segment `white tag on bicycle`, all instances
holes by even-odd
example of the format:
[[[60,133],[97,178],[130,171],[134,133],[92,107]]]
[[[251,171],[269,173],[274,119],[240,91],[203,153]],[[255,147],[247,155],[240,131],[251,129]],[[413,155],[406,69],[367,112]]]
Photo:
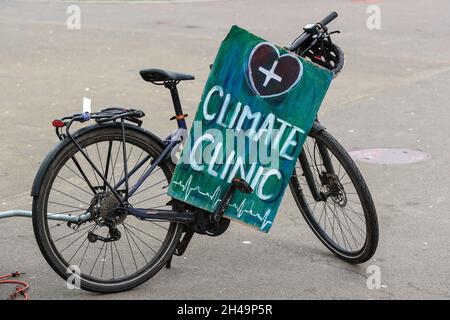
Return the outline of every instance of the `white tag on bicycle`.
[[[91,113],[91,99],[84,97],[83,98],[83,113]]]

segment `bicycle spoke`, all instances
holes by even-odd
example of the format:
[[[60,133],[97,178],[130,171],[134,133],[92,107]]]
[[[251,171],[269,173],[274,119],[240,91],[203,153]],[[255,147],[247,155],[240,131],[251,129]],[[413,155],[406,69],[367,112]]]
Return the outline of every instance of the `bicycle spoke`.
[[[130,233],[130,235],[133,235],[139,240],[147,247],[156,254],[156,251],[143,240],[136,234],[130,229],[129,229],[124,226]]]
[[[104,245],[105,247],[105,242],[103,242],[102,246],[93,265],[91,270],[89,274],[91,276],[94,269],[100,256],[103,251]]]
[[[115,278],[114,262],[113,249],[113,245],[111,245],[115,242],[112,242],[110,246],[111,252],[111,260],[112,272],[112,276],[114,280]]]
[[[88,206],[90,205],[90,204],[83,201],[79,199],[69,195],[63,192],[58,190],[58,189],[53,188],[51,189],[66,196],[70,198],[80,202]]]
[[[126,159],[126,163],[128,163],[131,153],[133,149],[133,146],[131,146],[130,150]],[[118,180],[118,181],[122,181],[121,180],[124,175],[125,171],[125,165],[124,168],[123,167],[122,172]]]
[[[87,176],[82,169],[75,155],[71,157],[72,162],[74,163],[81,175],[81,177],[72,169],[67,165],[67,163],[64,165],[68,168],[75,174],[83,180],[84,180],[91,191],[95,194],[95,190],[92,185],[92,184]]]
[[[152,185],[140,191],[135,193],[133,196],[133,197],[138,195],[139,194],[148,190],[156,186],[157,185],[161,184],[163,182],[168,181],[165,178]]]
[[[332,233],[332,240],[331,238],[332,242],[336,236],[335,234],[333,224],[334,226],[334,221],[333,223],[331,222],[329,216],[328,218],[328,213],[326,208],[326,204],[325,207],[325,213],[326,211],[325,216],[326,218],[330,224],[331,229]]]
[[[361,245],[356,239],[356,238],[351,230],[348,220],[345,214],[344,217],[344,218],[348,227],[349,230],[354,242],[357,247]],[[337,209],[336,204],[333,203],[333,204],[335,208],[336,209]]]
[[[125,227],[129,233],[130,237],[140,253],[146,263],[148,263],[148,261],[140,248],[136,242],[133,236],[135,234],[130,231],[132,230],[130,230]]]
[[[326,203],[327,207],[329,208],[333,215],[333,222],[335,218],[337,222],[340,230],[341,232],[341,237],[344,243],[344,247],[347,248],[346,241],[350,248],[351,246],[348,240],[345,235],[345,233],[342,228],[341,222],[339,218],[332,209],[329,205],[330,204]],[[338,240],[337,238],[336,240]],[[334,226],[333,227],[334,229]]]
[[[132,255],[133,260],[136,268],[136,272],[138,269],[135,257],[132,249],[131,246],[128,235],[128,232],[126,228],[122,225],[124,229],[124,230],[127,240],[130,251]]]
[[[124,276],[126,276],[126,273],[125,268],[122,261],[120,254],[114,241],[113,244],[117,253],[119,260],[119,261],[121,265],[123,270]]]
[[[311,212],[314,213],[315,211],[315,207],[316,209],[317,205],[319,202],[316,201],[313,208]]]
[[[96,171],[94,170],[93,166],[89,165],[93,173],[93,174],[98,186],[100,186],[99,180],[98,180]],[[92,162],[93,160],[93,158],[92,160],[88,152],[87,148],[84,148],[84,150],[89,159],[91,159]]]
[[[115,169],[117,164],[119,153],[121,149],[122,145],[122,142],[120,142],[119,147],[118,146],[117,151],[114,162],[112,166],[112,176],[111,176],[113,180],[112,181],[114,182],[113,185],[116,185],[115,173]],[[110,183],[111,185],[111,182]]]
[[[359,232],[360,232],[361,235],[364,239],[365,230],[361,229],[352,219],[348,216],[343,208],[339,207],[343,214],[347,216],[348,219],[350,219],[355,227],[355,229]]]
[[[104,175],[105,173],[105,171],[103,167],[103,163],[101,157],[98,145],[98,143],[94,144],[96,145],[97,153],[101,168],[101,171]]]
[[[80,211],[83,210],[85,210],[86,212],[87,208],[81,208],[65,204],[59,203],[58,202],[48,201],[48,203],[57,205],[64,206],[69,208],[80,209]]]
[[[124,222],[123,224],[138,231],[139,231],[144,234],[162,243],[163,241],[147,233],[136,227],[131,225]]]
[[[137,180],[136,184],[132,185],[134,186],[130,188],[130,190],[134,189],[136,186],[138,181],[140,181],[140,180],[151,166],[152,164],[153,158],[149,158],[150,162],[149,163],[143,172],[142,172]],[[160,168],[161,167],[157,167],[152,173],[153,174],[155,174]]]
[[[86,209],[81,209],[77,210],[72,210],[57,212],[52,212],[51,214],[47,215],[48,217],[51,216],[63,214],[69,214],[82,211],[86,212],[88,210]]]
[[[55,242],[56,242],[63,239],[78,233],[88,228],[93,227],[89,225],[87,226],[86,226],[80,229],[78,229],[75,231],[67,235],[62,237],[52,241]]]
[[[68,262],[69,264],[79,251],[87,240],[88,240],[87,236],[83,241],[82,243],[71,257],[72,258],[69,258]]]
[[[66,179],[63,178],[59,176],[56,177],[58,178],[73,186],[82,191],[85,193],[86,193],[90,196],[92,196],[94,195],[90,193],[78,186],[71,182]]]
[[[84,252],[81,260],[79,264],[79,265],[80,270],[83,262],[88,249],[91,243],[92,242],[88,242],[88,243]],[[93,231],[95,231],[96,228],[95,227]]]
[[[63,249],[59,252],[62,253],[71,246],[84,236],[90,231],[92,230],[89,230],[83,233],[77,238],[68,245]]]
[[[319,226],[322,219],[325,207],[323,207],[322,210],[318,223],[319,223]]]
[[[84,181],[85,181],[89,188],[90,187],[93,185],[87,180],[89,179],[86,179],[78,174],[78,173],[74,171],[71,167],[66,164],[63,166],[67,168],[79,178]]]
[[[153,221],[147,221],[151,223],[152,223],[152,224],[157,226],[167,231],[168,229],[169,231],[169,229],[165,227],[160,225],[157,223]]]
[[[79,264],[79,268],[81,269],[82,264],[84,261],[84,260],[86,253],[87,252],[89,247],[91,243],[89,242],[88,241],[86,248],[84,252],[81,260]]]
[[[142,203],[147,201],[152,200],[163,195],[166,195],[166,192],[162,192],[162,193],[156,195],[141,201],[137,202],[134,204],[135,206]]]
[[[101,276],[99,277],[103,278],[105,264],[106,262],[106,255],[108,250],[108,246],[109,242],[106,242],[106,246],[104,255],[102,261],[103,262],[102,267]],[[107,237],[111,236],[110,235],[109,231]]]

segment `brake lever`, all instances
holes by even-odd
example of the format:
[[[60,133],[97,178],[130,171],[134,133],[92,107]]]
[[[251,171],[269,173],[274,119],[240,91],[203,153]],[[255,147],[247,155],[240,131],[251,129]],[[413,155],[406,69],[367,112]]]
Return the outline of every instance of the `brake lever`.
[[[330,35],[334,34],[338,34],[342,33],[338,30],[334,30],[336,31],[333,31],[327,34]]]

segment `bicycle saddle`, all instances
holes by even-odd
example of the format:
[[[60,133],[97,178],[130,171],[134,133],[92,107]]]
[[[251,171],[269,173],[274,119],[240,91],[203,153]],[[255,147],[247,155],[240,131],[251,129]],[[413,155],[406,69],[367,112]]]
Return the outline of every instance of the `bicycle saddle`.
[[[145,69],[140,71],[140,74],[144,81],[150,82],[171,81],[195,80],[194,76],[187,74],[185,74],[158,69]]]

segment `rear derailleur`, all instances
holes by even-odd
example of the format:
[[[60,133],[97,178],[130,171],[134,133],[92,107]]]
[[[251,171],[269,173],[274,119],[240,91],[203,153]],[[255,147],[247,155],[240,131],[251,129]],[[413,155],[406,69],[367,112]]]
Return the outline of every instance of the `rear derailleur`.
[[[120,240],[121,236],[121,234],[119,230],[114,226],[108,226],[109,228],[108,237],[103,237],[94,233],[93,231],[89,231],[87,237],[87,238],[90,243],[94,243],[97,241],[107,242],[111,242]]]

